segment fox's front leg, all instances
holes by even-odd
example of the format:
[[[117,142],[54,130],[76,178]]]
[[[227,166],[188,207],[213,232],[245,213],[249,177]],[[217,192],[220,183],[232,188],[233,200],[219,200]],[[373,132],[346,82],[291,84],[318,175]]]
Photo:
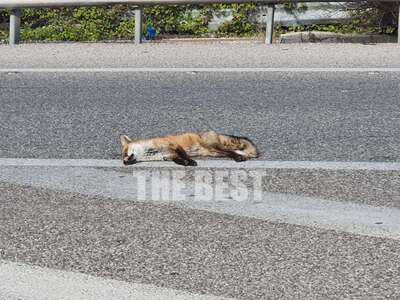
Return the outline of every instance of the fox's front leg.
[[[173,161],[177,164],[187,166],[197,166],[197,162],[190,158],[184,149],[180,146],[176,144],[172,144],[168,145],[168,153],[166,157],[165,156],[165,160],[169,160]]]

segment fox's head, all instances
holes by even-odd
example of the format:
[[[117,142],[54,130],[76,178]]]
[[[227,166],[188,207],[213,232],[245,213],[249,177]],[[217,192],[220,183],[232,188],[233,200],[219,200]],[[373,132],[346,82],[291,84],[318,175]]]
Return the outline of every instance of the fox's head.
[[[137,159],[134,154],[133,147],[133,143],[134,143],[129,137],[125,135],[121,135],[120,138],[121,145],[122,149],[122,157],[124,165],[129,165],[133,164],[137,162]]]

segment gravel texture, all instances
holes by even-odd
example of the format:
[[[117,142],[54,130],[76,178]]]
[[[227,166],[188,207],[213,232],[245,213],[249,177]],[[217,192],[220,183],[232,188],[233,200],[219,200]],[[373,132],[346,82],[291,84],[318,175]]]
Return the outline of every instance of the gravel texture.
[[[282,44],[268,45],[257,43],[180,43],[165,44],[145,44],[137,46],[129,43],[92,43],[24,44],[17,46],[0,45],[0,68],[7,68],[38,67],[42,68],[79,67],[400,67],[400,46],[396,44],[371,44],[367,45],[359,44],[294,44],[286,45]]]
[[[157,205],[91,197],[11,185],[2,183],[0,189],[0,258],[52,268],[77,271],[99,276],[132,282],[151,283],[156,285],[202,293],[235,297],[242,299],[320,298],[329,299],[386,297],[393,299],[400,297],[400,245],[398,241],[347,234],[334,231],[317,229],[179,208],[169,205]]]

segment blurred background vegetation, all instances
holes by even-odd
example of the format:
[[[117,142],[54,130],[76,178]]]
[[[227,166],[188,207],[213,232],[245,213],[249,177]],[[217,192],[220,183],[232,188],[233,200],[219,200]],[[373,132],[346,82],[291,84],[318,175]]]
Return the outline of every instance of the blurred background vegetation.
[[[68,8],[50,9],[23,9],[21,36],[23,40],[36,41],[91,41],[125,39],[132,40],[134,35],[134,23],[133,6],[125,5],[116,5],[109,7]],[[203,37],[230,37],[255,36],[263,34],[264,29],[254,18],[255,13],[259,12],[264,7],[249,3],[251,4],[213,5],[154,6],[145,8],[144,13],[144,32],[148,25],[154,26],[159,36],[169,36],[173,35]],[[276,31],[277,35],[291,31],[308,31],[313,30],[345,33],[356,32],[373,32],[391,34],[396,32],[398,8],[397,3],[373,2],[367,1],[353,4],[346,4],[342,7],[352,16],[351,22],[345,24],[341,23],[318,25],[286,26],[277,26]],[[3,10],[0,13],[0,41],[8,38],[8,12]],[[227,12],[231,15],[230,19],[223,22],[214,30],[209,29],[209,22],[215,17],[225,16]],[[295,4],[288,2],[284,8],[289,12],[301,12],[307,10],[307,4]]]

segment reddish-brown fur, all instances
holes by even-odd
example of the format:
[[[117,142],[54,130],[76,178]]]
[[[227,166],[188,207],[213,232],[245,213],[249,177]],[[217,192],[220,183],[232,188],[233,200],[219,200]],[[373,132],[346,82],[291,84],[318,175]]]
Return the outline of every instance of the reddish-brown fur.
[[[188,165],[197,165],[190,157],[206,156],[217,157],[229,157],[237,161],[243,161],[248,159],[257,157],[258,153],[256,147],[248,138],[232,136],[217,133],[213,131],[203,133],[187,133],[175,135],[170,135],[157,138],[141,140],[131,140],[126,136],[121,136],[122,154],[124,162],[131,161],[131,163],[144,160],[172,160],[179,164]],[[152,152],[152,155],[147,154]]]

